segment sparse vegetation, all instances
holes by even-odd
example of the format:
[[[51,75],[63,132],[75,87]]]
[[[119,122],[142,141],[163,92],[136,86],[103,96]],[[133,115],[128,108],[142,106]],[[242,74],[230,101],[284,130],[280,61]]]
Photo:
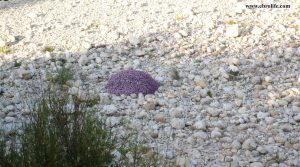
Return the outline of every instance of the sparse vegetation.
[[[240,74],[239,71],[234,71],[230,70],[228,73],[229,77],[229,80],[236,80],[239,74]]]
[[[4,54],[4,55],[12,53],[11,52],[11,51],[7,46],[3,46],[1,47],[0,48],[0,54]]]
[[[4,94],[4,92],[1,88],[0,90],[0,96],[3,96]]]
[[[212,97],[212,92],[209,90],[208,89],[207,95],[210,97]]]
[[[238,22],[232,21],[227,21],[229,22],[225,22],[225,24],[230,25],[238,24]]]
[[[72,70],[72,69],[64,67],[63,67],[58,70],[56,75],[52,75],[49,73],[47,73],[47,80],[54,84],[63,85],[65,85],[69,80],[73,79],[73,74],[74,74]]]
[[[182,19],[182,17],[178,14],[176,14],[175,19],[177,21],[183,20]]]
[[[49,46],[47,46],[43,48],[43,52],[53,52],[54,50],[54,48]]]
[[[20,60],[19,63],[16,59],[14,62],[14,67],[16,67],[16,68],[21,66],[22,64],[22,62]]]

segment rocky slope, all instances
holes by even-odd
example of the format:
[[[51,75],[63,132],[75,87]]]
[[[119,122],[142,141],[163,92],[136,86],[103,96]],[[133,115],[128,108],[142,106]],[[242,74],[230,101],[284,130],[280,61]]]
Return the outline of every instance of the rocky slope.
[[[0,1],[0,46],[2,50],[0,54],[0,117],[7,133],[16,125],[20,124],[23,116],[29,112],[25,104],[33,99],[32,95],[47,78],[46,72],[53,73],[62,66],[71,67],[75,73],[75,78],[72,82],[71,93],[90,98],[100,98],[99,104],[94,107],[100,110],[99,114],[107,120],[107,125],[111,126],[122,135],[135,129],[140,132],[140,141],[156,149],[168,159],[173,159],[181,166],[249,166],[253,167],[268,166],[300,166],[300,30],[300,9],[297,0],[283,1],[267,1],[262,3],[269,4],[273,3],[291,5],[290,9],[246,9],[245,4],[259,4],[263,2],[226,0],[200,2],[196,0],[139,0],[63,0],[19,1],[11,0],[7,2]],[[162,85],[154,95],[145,95],[120,96],[110,95],[105,88],[109,76],[120,70],[132,68],[148,72]]]

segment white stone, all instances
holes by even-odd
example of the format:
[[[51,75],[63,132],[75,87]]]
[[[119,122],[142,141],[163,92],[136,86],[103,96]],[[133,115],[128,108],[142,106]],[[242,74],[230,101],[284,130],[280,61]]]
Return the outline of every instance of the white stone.
[[[26,15],[26,16],[32,19],[33,19],[37,16],[37,12],[31,12],[27,14]]]
[[[293,112],[300,113],[300,107],[298,106],[294,106],[293,104],[292,108]]]
[[[178,39],[182,38],[182,35],[179,33],[174,33],[174,38]]]
[[[300,113],[296,115],[292,118],[297,122],[300,122]]]
[[[254,142],[256,141],[252,139],[248,139],[244,141],[242,145],[242,148],[247,150],[251,150],[250,151],[256,148],[257,146],[256,142]]]
[[[8,38],[8,42],[14,43],[16,41],[16,37],[12,35],[9,35]]]
[[[231,145],[232,148],[235,149],[239,150],[242,146],[240,142],[236,140],[234,140]]]
[[[168,159],[173,159],[174,158],[174,154],[172,150],[168,149],[166,150],[165,151],[165,158]]]
[[[90,49],[91,48],[91,44],[87,42],[83,42],[82,45],[82,47],[86,49]]]
[[[295,166],[300,166],[300,158],[295,158],[297,159],[293,159],[292,164]]]
[[[228,63],[231,65],[240,65],[240,60],[236,58],[232,57],[231,56],[228,60]]]
[[[108,112],[108,114],[114,113],[118,111],[118,108],[114,105],[105,105],[103,108],[104,111],[107,112]]]
[[[143,107],[146,111],[155,110],[156,106],[156,102],[153,100],[148,100],[150,101],[146,101],[143,105]]]
[[[235,8],[235,12],[239,14],[243,13],[245,8],[245,5],[243,3],[239,2],[237,2]]]
[[[223,135],[222,134],[219,129],[215,128],[217,129],[214,129],[211,133],[211,138],[219,138]]]
[[[15,120],[15,118],[13,117],[5,117],[4,121],[7,123],[14,122]]]
[[[82,66],[87,64],[89,60],[88,61],[88,57],[84,54],[85,55],[81,55],[78,61],[79,64],[82,65]]]
[[[238,24],[234,24],[232,25],[227,25],[226,28],[226,36],[229,37],[235,37],[239,36],[239,25]]]
[[[202,77],[198,76],[195,76],[194,80],[195,84],[201,88],[206,88],[207,86],[207,84]]]
[[[252,30],[251,32],[253,35],[260,36],[263,32],[263,30],[259,27],[255,26]]]
[[[265,120],[267,124],[272,124],[274,122],[274,118],[272,117],[266,117]]]
[[[5,117],[5,113],[0,111],[0,118],[4,118]],[[3,109],[1,107],[0,105],[0,109]]]
[[[183,116],[184,108],[182,106],[178,106],[178,107],[171,109],[169,113],[172,118],[181,118]]]
[[[100,104],[105,105],[109,105],[111,102],[111,100],[108,93],[101,93],[99,94],[100,100]]]
[[[265,78],[264,78],[266,82],[270,82],[268,83],[272,82],[272,77],[270,76],[265,76]]]
[[[135,55],[138,56],[143,56],[147,53],[143,50],[139,49],[135,51]]]
[[[223,107],[222,105],[223,109],[224,110],[228,111],[232,110],[233,106],[233,104],[231,103],[223,103]]]
[[[115,159],[113,160],[117,161],[120,161],[122,156],[122,155],[119,151],[115,150],[112,152],[112,156],[113,155]]]
[[[255,163],[251,163],[250,166],[251,167],[264,167],[264,165],[262,163],[258,162],[253,162]]]
[[[297,56],[300,56],[300,47],[298,47],[295,53]]]
[[[2,47],[6,46],[6,42],[0,38],[0,47]]]
[[[235,104],[237,107],[241,107],[243,103],[243,101],[239,99],[237,99],[235,100]]]
[[[182,157],[180,157],[176,159],[176,165],[180,167],[185,167],[186,162],[186,158]]]
[[[119,119],[116,117],[110,117],[106,119],[106,125],[110,127],[113,127],[119,124]]]
[[[206,132],[200,131],[198,132],[196,132],[192,135],[196,138],[204,139],[204,140],[208,138],[208,136]]]
[[[211,29],[214,28],[214,21],[211,19],[207,18],[203,20],[203,25],[207,28]]]
[[[238,72],[239,71],[238,67],[234,65],[230,65],[229,68],[232,72]]]
[[[110,34],[110,35],[113,40],[117,40],[120,36],[121,35],[117,32],[115,31],[111,33]]]
[[[15,111],[15,107],[13,105],[9,105],[7,106],[6,106],[4,110],[6,113],[10,112],[14,112]]]
[[[173,118],[171,121],[171,126],[176,129],[183,129],[185,126],[185,121],[183,119],[177,118]]]
[[[140,119],[145,118],[148,116],[148,113],[144,111],[140,111],[142,112],[138,112],[136,115],[136,118]]]
[[[185,30],[181,30],[178,32],[182,35],[180,36],[187,37],[188,36],[188,32],[185,31]]]
[[[259,119],[263,119],[269,116],[270,114],[266,112],[261,112],[257,113],[257,118]]]
[[[156,122],[161,123],[166,123],[166,118],[164,114],[162,113],[160,113],[156,115],[155,114],[154,118]]]
[[[140,43],[140,39],[139,38],[134,36],[130,36],[128,39],[130,43],[130,44],[135,45],[141,44]]]
[[[156,76],[155,79],[157,82],[162,83],[164,82],[164,78],[159,76]]]
[[[257,151],[263,154],[267,153],[267,150],[262,146],[258,146],[257,149]]]
[[[196,122],[195,122],[193,126],[192,127],[197,130],[205,130],[207,127],[206,121],[204,120],[200,120]]]
[[[100,55],[101,58],[109,58],[111,56],[110,53],[105,52],[101,52]]]

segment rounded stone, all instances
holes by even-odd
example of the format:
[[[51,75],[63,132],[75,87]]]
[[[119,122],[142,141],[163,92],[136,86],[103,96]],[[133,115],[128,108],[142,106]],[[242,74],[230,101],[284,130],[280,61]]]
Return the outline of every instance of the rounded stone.
[[[298,114],[293,117],[296,122],[300,122],[300,113]]]
[[[150,132],[150,136],[155,139],[156,137],[157,139],[159,135],[157,130],[156,130],[152,132]]]
[[[166,123],[166,119],[164,114],[157,114],[157,116],[156,114],[154,118],[156,122],[161,123]]]
[[[156,104],[155,102],[151,100],[152,101],[146,101],[143,105],[143,107],[146,111],[155,110]]]
[[[296,151],[300,151],[300,143],[297,143],[293,145],[293,147]]]
[[[141,44],[140,43],[140,39],[139,38],[134,36],[130,36],[128,39],[130,43],[130,44],[135,45]]]
[[[232,25],[228,25],[226,28],[226,36],[229,37],[235,37],[239,36],[239,28],[238,24],[234,24]]]
[[[246,150],[252,150],[256,148],[257,146],[256,142],[252,139],[247,139],[247,141],[246,139],[242,145],[242,148]]]
[[[184,110],[183,107],[179,106],[179,107],[172,109],[171,109],[169,113],[172,118],[181,118],[183,115]]]
[[[223,135],[222,134],[218,129],[214,129],[211,133],[211,138],[219,138]]]
[[[204,120],[200,120],[196,122],[195,122],[193,126],[192,127],[193,129],[198,130],[205,130],[207,127],[207,125],[205,121]]]
[[[14,122],[15,120],[15,118],[13,117],[5,117],[4,121],[7,123]]]
[[[182,119],[177,118],[173,118],[171,121],[171,126],[176,129],[183,129],[185,126],[185,121]]]
[[[266,82],[271,83],[272,81],[272,77],[271,76],[267,76],[264,78]]]
[[[90,49],[92,45],[91,44],[87,42],[83,42],[82,45],[82,47],[86,49]]]
[[[250,166],[251,167],[264,167],[264,165],[262,163],[258,162],[253,162],[255,163],[251,163]]]

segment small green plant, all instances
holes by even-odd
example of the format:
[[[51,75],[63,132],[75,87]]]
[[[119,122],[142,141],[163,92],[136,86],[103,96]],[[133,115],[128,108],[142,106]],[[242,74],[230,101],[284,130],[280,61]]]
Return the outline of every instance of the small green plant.
[[[232,21],[227,21],[229,22],[225,22],[225,24],[230,25],[238,24],[238,22]]]
[[[19,63],[16,59],[14,62],[14,67],[16,67],[16,68],[21,66],[22,64],[22,62],[20,60]]]
[[[238,76],[240,73],[239,71],[234,71],[230,70],[228,73],[229,77],[229,80],[236,80]]]
[[[209,90],[208,89],[207,95],[212,98],[212,92]]]
[[[43,52],[53,52],[54,50],[54,48],[49,46],[47,46],[43,48]]]
[[[138,132],[133,132],[123,137],[120,143],[122,145],[118,149],[122,156],[120,161],[117,166],[122,166],[143,167],[148,167],[165,166],[172,163],[172,161],[167,161],[166,159],[159,155],[158,151],[153,148],[147,147],[137,140]],[[130,154],[132,158],[131,162],[126,155],[127,155]]]
[[[63,66],[62,68],[58,70],[56,75],[52,75],[49,73],[47,73],[47,80],[51,82],[52,83],[60,85],[65,85],[69,80],[73,79],[74,74],[70,68],[67,68]]]
[[[175,19],[177,21],[183,20],[182,19],[182,17],[178,14],[176,14]]]
[[[11,51],[7,46],[3,46],[1,47],[0,48],[0,54],[4,54],[4,55],[12,53],[11,52]]]

